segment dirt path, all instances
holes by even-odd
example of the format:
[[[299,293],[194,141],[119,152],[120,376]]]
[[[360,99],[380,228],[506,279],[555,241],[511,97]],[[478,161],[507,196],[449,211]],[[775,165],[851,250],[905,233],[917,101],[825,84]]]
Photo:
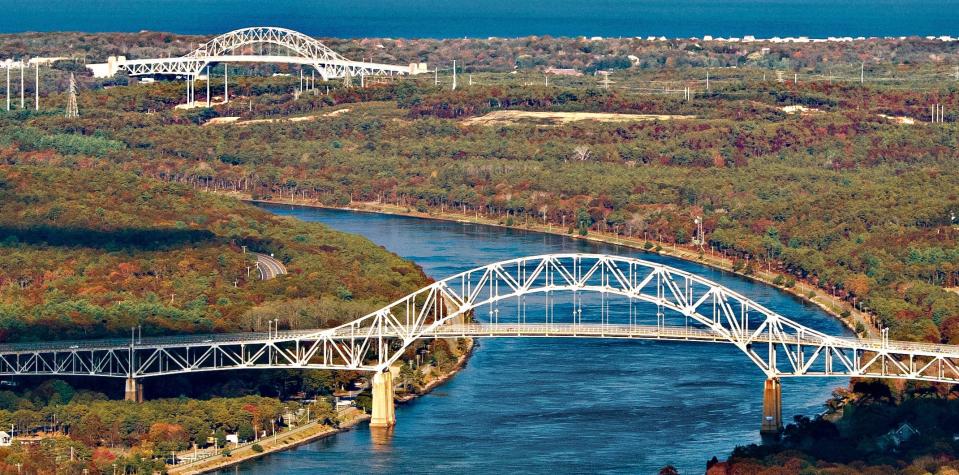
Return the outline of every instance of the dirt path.
[[[205,126],[226,125],[230,124],[238,126],[244,126],[267,123],[290,122],[296,122],[313,121],[319,118],[326,118],[338,116],[349,112],[350,108],[343,108],[323,114],[315,115],[291,117],[287,117],[272,119],[254,119],[239,121],[240,117],[218,117],[211,119],[202,125]]]

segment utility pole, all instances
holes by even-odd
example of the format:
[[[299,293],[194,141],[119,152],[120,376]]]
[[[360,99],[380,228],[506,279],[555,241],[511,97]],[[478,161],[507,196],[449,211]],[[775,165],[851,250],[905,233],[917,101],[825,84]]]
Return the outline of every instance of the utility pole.
[[[452,89],[450,90],[455,90],[457,86],[456,67],[456,61],[454,58],[453,63],[452,84]]]
[[[39,93],[40,89],[39,70],[40,64],[38,60],[35,66],[35,110],[39,111]]]
[[[861,65],[861,75],[860,80],[862,86],[864,83],[864,62],[862,62]]]
[[[710,80],[709,71],[707,67],[706,74],[706,91],[709,92],[710,90]]]
[[[67,103],[66,117],[71,118],[78,118],[77,88],[74,74],[72,72],[70,78],[69,90],[68,105]]]
[[[228,103],[229,101],[228,84],[228,66],[225,62],[224,65],[224,103]]]
[[[437,86],[438,84],[438,69],[436,68],[434,68],[434,86]]]
[[[20,65],[20,81],[21,85],[20,98],[20,108],[21,110],[25,108],[25,64],[21,58]]]
[[[603,72],[604,78],[603,82],[604,88],[604,89],[608,90],[609,88],[609,73],[606,71]]]
[[[11,102],[10,79],[10,68],[8,67],[4,69],[6,69],[6,91],[7,95],[6,102],[6,111],[10,111]]]
[[[304,83],[304,78],[302,68],[300,68],[299,71],[299,88],[301,93],[304,89],[304,86],[303,81]]]

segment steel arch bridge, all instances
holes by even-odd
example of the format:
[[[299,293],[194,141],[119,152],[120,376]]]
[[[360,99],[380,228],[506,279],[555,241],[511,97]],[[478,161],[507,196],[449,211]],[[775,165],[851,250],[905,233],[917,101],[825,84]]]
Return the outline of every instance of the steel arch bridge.
[[[769,378],[818,376],[894,378],[959,384],[959,346],[839,337],[822,333],[776,313],[738,293],[695,274],[645,260],[607,255],[555,254],[520,258],[486,265],[440,280],[361,318],[330,329],[254,333],[0,345],[0,375],[56,375],[137,378],[200,372],[260,368],[353,370],[381,373],[399,360],[415,341],[426,338],[506,337],[616,338],[729,344],[735,346]],[[560,294],[570,298],[558,316],[552,300]],[[530,303],[545,311],[531,320],[526,310]],[[516,314],[499,311],[504,302],[511,302]],[[622,303],[611,304],[613,297],[628,302],[628,311]],[[600,303],[588,299],[589,295],[600,296]]]
[[[426,71],[426,64],[394,65],[352,61],[337,53],[319,41],[302,33],[288,29],[275,27],[249,27],[232,31],[218,36],[184,56],[175,58],[129,59],[122,57],[111,57],[106,64],[89,65],[97,77],[111,77],[121,70],[132,76],[159,75],[198,76],[206,66],[216,63],[284,63],[311,66],[325,80],[348,76],[388,76],[414,74]],[[288,54],[257,54],[246,51],[257,45],[274,45],[284,48]]]

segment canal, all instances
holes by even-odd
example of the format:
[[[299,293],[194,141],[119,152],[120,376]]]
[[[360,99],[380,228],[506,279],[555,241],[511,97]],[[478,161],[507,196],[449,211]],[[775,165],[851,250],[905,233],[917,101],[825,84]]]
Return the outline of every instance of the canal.
[[[737,348],[729,345],[603,340],[521,339],[483,339],[464,370],[429,395],[397,408],[397,425],[388,441],[374,436],[366,426],[243,465],[226,472],[302,474],[322,473],[529,472],[654,473],[668,463],[685,473],[702,473],[709,457],[725,458],[736,445],[759,442],[763,375]],[[779,313],[814,328],[834,334],[849,334],[839,323],[823,312],[771,287],[690,262],[616,246],[520,230],[396,216],[283,206],[263,205],[273,213],[326,224],[338,230],[359,234],[422,266],[431,277],[440,278],[484,264],[520,256],[561,252],[605,253],[639,257],[696,273],[737,291]],[[847,384],[841,379],[785,379],[783,386],[783,415],[788,422],[794,414],[815,415],[835,387]]]

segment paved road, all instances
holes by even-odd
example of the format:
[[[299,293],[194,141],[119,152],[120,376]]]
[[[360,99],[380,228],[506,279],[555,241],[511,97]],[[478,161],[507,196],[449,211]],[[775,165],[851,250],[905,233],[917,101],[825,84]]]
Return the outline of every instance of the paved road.
[[[281,275],[287,274],[287,270],[281,262],[274,258],[268,255],[259,253],[254,253],[257,258],[257,266],[262,280],[269,280]]]

